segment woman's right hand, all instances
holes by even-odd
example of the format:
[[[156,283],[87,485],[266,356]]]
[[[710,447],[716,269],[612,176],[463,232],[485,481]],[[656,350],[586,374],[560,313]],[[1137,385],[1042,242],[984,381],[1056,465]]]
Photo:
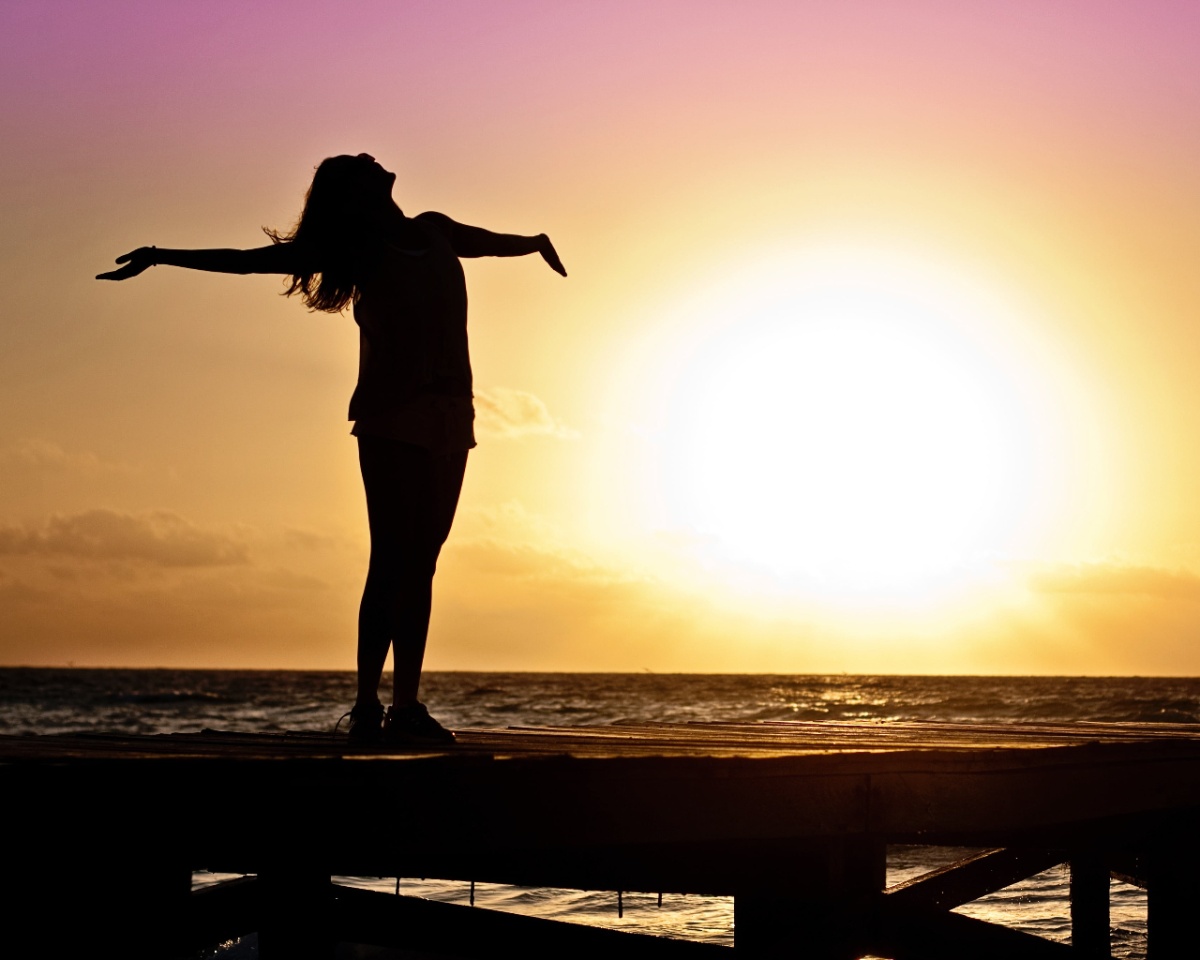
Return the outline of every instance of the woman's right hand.
[[[114,270],[97,275],[95,279],[108,280],[124,280],[138,275],[151,266],[156,264],[156,248],[152,246],[138,248],[117,258],[115,262],[124,266]]]
[[[562,276],[566,277],[567,273],[558,255],[551,242],[546,234],[541,234],[537,236],[538,244],[538,251],[550,267]]]

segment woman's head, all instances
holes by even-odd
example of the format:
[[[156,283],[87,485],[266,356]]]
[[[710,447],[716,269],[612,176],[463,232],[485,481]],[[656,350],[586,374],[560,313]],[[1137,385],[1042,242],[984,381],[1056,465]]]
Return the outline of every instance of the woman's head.
[[[327,158],[317,168],[305,202],[305,215],[313,208],[323,217],[344,217],[351,220],[376,216],[381,209],[387,209],[391,203],[391,191],[396,175],[386,170],[369,154],[363,153],[355,156],[341,155]]]
[[[341,155],[327,158],[317,167],[298,222],[289,234],[266,231],[277,242],[292,242],[304,248],[303,258],[308,272],[293,275],[287,295],[300,292],[306,304],[312,309],[334,312],[344,309],[354,298],[362,270],[370,251],[384,235],[387,221],[399,211],[390,196],[396,175],[386,170],[368,153]]]

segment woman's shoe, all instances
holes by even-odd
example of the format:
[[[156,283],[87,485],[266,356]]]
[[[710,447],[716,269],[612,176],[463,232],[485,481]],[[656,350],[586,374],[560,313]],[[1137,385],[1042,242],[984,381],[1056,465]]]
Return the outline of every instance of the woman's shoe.
[[[455,735],[430,716],[424,704],[417,702],[410,706],[399,708],[389,705],[383,719],[382,739],[386,744],[449,744],[455,742]]]
[[[381,703],[376,702],[365,704],[356,704],[349,713],[342,718],[349,717],[348,738],[357,743],[378,743],[382,736],[382,723],[384,719],[384,709]]]

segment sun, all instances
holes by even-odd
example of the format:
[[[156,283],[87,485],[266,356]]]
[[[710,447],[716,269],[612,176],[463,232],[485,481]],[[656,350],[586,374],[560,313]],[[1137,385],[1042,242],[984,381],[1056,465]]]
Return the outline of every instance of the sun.
[[[757,266],[702,302],[692,300],[689,335],[666,366],[652,472],[664,527],[687,532],[706,559],[833,595],[904,595],[939,588],[979,559],[1004,550],[1034,494],[1033,449],[1038,416],[996,335],[996,305],[971,285],[915,267],[900,258],[841,251],[796,262],[781,258]]]

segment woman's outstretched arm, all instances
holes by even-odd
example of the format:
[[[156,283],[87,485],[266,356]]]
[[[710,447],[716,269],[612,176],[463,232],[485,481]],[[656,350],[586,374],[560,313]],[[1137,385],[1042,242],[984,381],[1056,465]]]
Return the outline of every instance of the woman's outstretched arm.
[[[464,258],[521,256],[536,253],[540,254],[550,267],[563,276],[568,275],[547,235],[526,236],[494,233],[485,229],[459,223],[442,214],[432,212],[419,214],[416,219],[433,226],[447,235],[457,256]]]
[[[115,262],[125,266],[97,275],[96,279],[122,280],[137,276],[149,267],[160,264],[213,272],[236,274],[295,274],[298,270],[297,256],[290,243],[284,242],[253,249],[212,249],[184,250],[149,247],[138,248],[117,258]]]

